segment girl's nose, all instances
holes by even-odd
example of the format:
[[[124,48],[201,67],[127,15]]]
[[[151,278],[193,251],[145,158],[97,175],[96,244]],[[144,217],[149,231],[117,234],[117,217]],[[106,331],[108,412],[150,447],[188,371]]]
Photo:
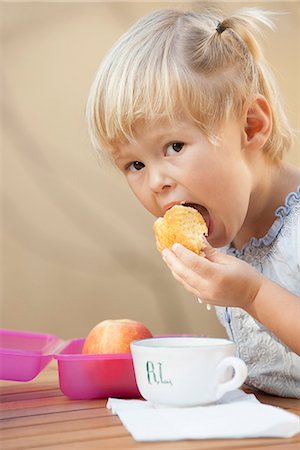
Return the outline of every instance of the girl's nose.
[[[159,193],[166,189],[171,188],[174,184],[174,180],[163,171],[156,168],[152,169],[149,175],[149,186],[152,191],[156,193]]]

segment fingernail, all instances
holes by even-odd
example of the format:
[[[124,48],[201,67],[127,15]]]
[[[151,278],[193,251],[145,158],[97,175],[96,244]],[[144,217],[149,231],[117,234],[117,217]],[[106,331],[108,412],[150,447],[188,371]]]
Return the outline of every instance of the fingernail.
[[[173,243],[172,250],[173,251],[175,252],[180,249],[180,244],[176,243],[174,245]]]

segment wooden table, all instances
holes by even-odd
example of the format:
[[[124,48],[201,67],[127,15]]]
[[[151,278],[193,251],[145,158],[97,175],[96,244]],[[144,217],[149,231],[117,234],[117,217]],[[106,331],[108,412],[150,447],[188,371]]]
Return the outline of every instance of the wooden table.
[[[54,360],[34,381],[24,383],[5,381],[0,382],[2,397],[1,446],[2,450],[25,449],[50,449],[71,450],[114,449],[153,449],[162,450],[167,449],[178,450],[203,449],[284,450],[300,450],[300,434],[292,438],[284,439],[265,438],[261,439],[213,440],[193,440],[146,443],[135,442],[123,426],[117,416],[113,416],[106,406],[106,400],[90,400],[86,401],[70,400],[63,395],[59,388],[56,362]],[[255,393],[260,401],[283,408],[300,416],[300,400],[279,398],[260,393]]]

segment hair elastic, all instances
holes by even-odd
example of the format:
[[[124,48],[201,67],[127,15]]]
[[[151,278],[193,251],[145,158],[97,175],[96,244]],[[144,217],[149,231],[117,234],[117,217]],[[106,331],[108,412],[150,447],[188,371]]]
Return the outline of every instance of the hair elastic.
[[[216,28],[216,30],[219,34],[223,33],[226,29],[228,27],[224,26],[221,22],[219,22]]]

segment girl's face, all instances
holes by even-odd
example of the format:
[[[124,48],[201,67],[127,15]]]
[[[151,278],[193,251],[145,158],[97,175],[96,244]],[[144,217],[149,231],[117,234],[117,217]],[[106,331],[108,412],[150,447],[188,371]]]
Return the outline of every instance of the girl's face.
[[[181,120],[171,124],[166,121],[137,125],[135,134],[136,142],[120,144],[115,149],[113,156],[118,167],[124,174],[132,191],[147,210],[157,217],[164,215],[167,209],[182,202],[193,204],[203,216],[207,224],[209,230],[208,241],[215,247],[220,247],[232,241],[241,228],[245,220],[249,204],[252,186],[252,177],[248,161],[247,154],[242,147],[242,137],[243,127],[235,121],[224,126],[221,131],[220,142],[217,146],[211,143],[194,123],[187,120]]]

